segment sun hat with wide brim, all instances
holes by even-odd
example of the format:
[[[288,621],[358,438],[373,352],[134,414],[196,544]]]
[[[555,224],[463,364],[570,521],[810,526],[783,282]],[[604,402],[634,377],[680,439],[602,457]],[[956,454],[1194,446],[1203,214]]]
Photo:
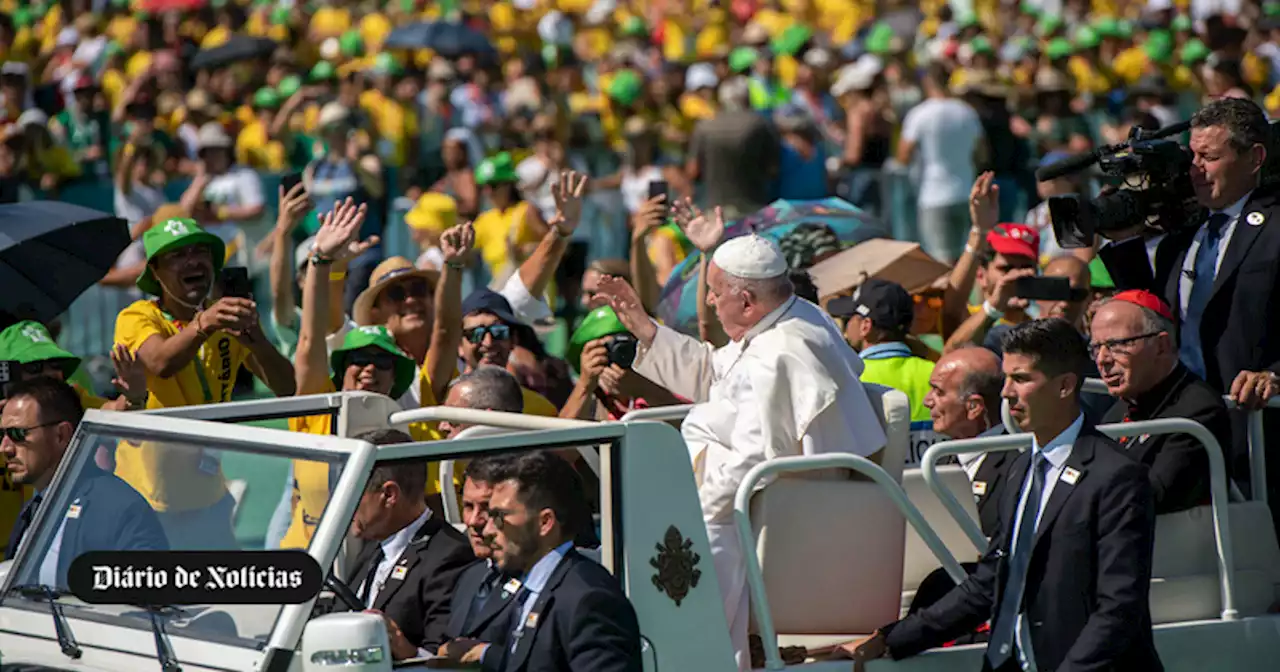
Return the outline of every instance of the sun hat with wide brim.
[[[600,306],[586,315],[572,335],[566,353],[566,359],[576,373],[580,368],[581,354],[587,343],[611,335],[623,333],[629,333],[612,308],[608,306]]]
[[[412,229],[433,231],[437,233],[441,233],[457,224],[457,207],[456,200],[446,194],[434,192],[427,192],[420,197],[415,205],[404,217],[405,223]]]
[[[153,273],[150,262],[158,256],[181,248],[196,245],[207,245],[210,249],[215,275],[221,271],[226,259],[225,243],[217,236],[203,230],[192,218],[173,218],[158,222],[144,234],[143,241],[147,264],[135,285],[145,293],[157,296],[163,296],[163,290]]]
[[[372,310],[381,294],[389,285],[402,280],[416,277],[426,279],[432,293],[439,280],[439,273],[433,270],[419,269],[407,258],[397,256],[386,259],[375,268],[370,278],[370,286],[358,295],[353,306],[353,318],[358,325],[374,325]]]
[[[63,372],[65,378],[69,378],[80,365],[81,359],[58,346],[44,325],[35,321],[24,321],[13,325],[0,332],[0,360],[15,361],[21,364],[50,361],[55,362]]]
[[[393,386],[388,396],[396,400],[403,396],[415,379],[415,362],[399,348],[385,326],[358,326],[346,334],[341,345],[333,350],[330,357],[330,368],[335,389],[341,390],[345,371],[344,361],[348,352],[370,347],[377,347],[396,357]]]

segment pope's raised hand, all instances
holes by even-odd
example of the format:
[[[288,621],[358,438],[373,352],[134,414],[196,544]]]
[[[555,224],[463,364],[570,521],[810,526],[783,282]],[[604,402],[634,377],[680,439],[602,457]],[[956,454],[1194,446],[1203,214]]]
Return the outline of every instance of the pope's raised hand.
[[[704,253],[708,253],[716,247],[724,237],[725,225],[722,209],[718,206],[714,209],[714,217],[709,217],[695,206],[690,199],[684,199],[673,204],[673,217],[677,223],[695,247]]]
[[[603,276],[599,282],[598,295],[605,297],[623,325],[647,347],[656,336],[657,328],[646,312],[636,292],[626,280],[613,276]]]
[[[475,236],[474,228],[471,222],[465,222],[449,229],[441,234],[440,245],[446,264],[456,266],[463,263],[466,256],[474,246]]]

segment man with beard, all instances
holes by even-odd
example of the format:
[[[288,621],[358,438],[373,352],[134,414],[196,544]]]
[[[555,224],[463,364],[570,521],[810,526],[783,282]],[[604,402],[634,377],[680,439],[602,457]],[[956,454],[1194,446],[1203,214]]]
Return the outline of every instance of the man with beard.
[[[503,586],[511,589],[514,606],[507,610],[508,620],[492,630],[490,642],[456,638],[440,648],[440,655],[465,664],[483,663],[483,669],[508,671],[552,669],[637,672],[643,670],[638,619],[617,580],[603,567],[573,549],[573,540],[581,519],[575,512],[584,506],[582,484],[568,464],[543,450],[504,460],[496,466],[484,535],[492,547],[492,557],[500,571],[515,578]]]
[[[321,227],[317,233],[303,288],[302,320],[296,357],[297,388],[300,394],[320,394],[336,391],[364,391],[398,397],[413,383],[414,361],[398,348],[385,326],[363,326],[348,332],[341,346],[327,356],[325,337],[328,329],[329,267],[355,257],[369,247],[370,241],[357,241],[366,206],[357,206],[349,199],[334,211],[323,216]],[[290,526],[281,543],[281,548],[307,548],[330,493],[329,466],[321,461],[295,460],[293,464],[295,503]],[[458,226],[442,234],[441,247],[447,259],[454,259],[467,249],[468,227]],[[290,430],[321,435],[331,435],[332,416],[322,415],[290,419]]]
[[[141,291],[159,298],[136,301],[117,316],[114,341],[128,348],[147,368],[148,409],[230,402],[237,372],[245,365],[279,397],[294,394],[293,366],[277,352],[261,330],[256,305],[252,299],[223,296],[214,300],[210,293],[227,257],[223,240],[201,229],[192,219],[168,219],[147,231],[143,239],[147,263],[136,283]],[[116,474],[140,492],[156,510],[174,549],[235,548],[231,519],[234,501],[227,489],[218,456],[199,450],[121,441],[116,452]]]

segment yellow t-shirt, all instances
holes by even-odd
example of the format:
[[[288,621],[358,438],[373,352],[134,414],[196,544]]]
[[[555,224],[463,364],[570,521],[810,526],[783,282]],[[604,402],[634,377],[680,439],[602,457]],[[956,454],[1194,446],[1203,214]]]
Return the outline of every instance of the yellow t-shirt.
[[[183,511],[209,507],[227,493],[221,468],[195,450],[158,450],[150,441],[137,445],[121,441],[116,452],[116,475],[130,484],[158,511]],[[230,402],[237,373],[249,357],[248,349],[226,332],[216,332],[201,348],[197,358],[169,378],[161,378],[148,372],[148,409]],[[118,315],[114,340],[136,354],[140,346],[155,335],[164,338],[175,336],[185,324],[177,321],[163,312],[155,301],[142,299],[129,306]]]
[[[152,62],[152,54],[147,51],[139,51],[128,58],[125,67],[125,76],[131,81],[136,79],[142,75],[150,66]]]
[[[351,19],[350,14],[346,9],[333,7],[321,7],[314,13],[310,22],[310,28],[312,33],[320,37],[337,37],[351,28]]]
[[[269,139],[265,125],[259,120],[255,119],[241,130],[236,139],[235,150],[236,162],[259,171],[270,172],[283,172],[286,167],[286,153],[281,142]]]
[[[389,165],[398,167],[403,166],[406,160],[410,142],[416,141],[419,132],[417,113],[395,99],[383,95],[379,92],[371,90],[361,95],[361,104],[368,114],[380,143],[386,143],[390,146],[379,153]]]
[[[379,12],[374,12],[362,17],[359,26],[359,31],[367,50],[371,52],[381,51],[382,46],[392,29],[392,23],[385,15]]]
[[[294,460],[293,507],[290,525],[281,543],[282,549],[305,549],[310,543],[329,496],[329,464],[321,461]],[[291,431],[321,435],[331,435],[331,415],[290,418],[289,425]],[[551,402],[535,392],[523,388],[526,414],[554,417],[558,414]],[[416,441],[443,440],[435,422],[410,424],[410,433]],[[438,405],[431,388],[429,378],[424,369],[419,378],[422,406],[429,407]],[[425,495],[441,493],[438,462],[430,462]],[[460,485],[467,463],[463,459],[455,462],[453,478],[455,492]],[[325,392],[334,392],[331,381],[326,387]]]
[[[230,29],[221,25],[213,27],[200,42],[200,49],[210,49],[225,44],[230,38],[232,34]]]
[[[84,409],[101,409],[108,401],[104,398],[95,396],[90,392],[84,389],[79,385],[72,383],[73,388],[76,392]]]
[[[474,220],[475,244],[494,277],[503,275],[510,261],[508,251],[508,242],[513,242],[517,247],[538,242],[538,238],[526,223],[526,216],[529,206],[527,202],[522,201],[504,210],[493,208],[482,213]]]

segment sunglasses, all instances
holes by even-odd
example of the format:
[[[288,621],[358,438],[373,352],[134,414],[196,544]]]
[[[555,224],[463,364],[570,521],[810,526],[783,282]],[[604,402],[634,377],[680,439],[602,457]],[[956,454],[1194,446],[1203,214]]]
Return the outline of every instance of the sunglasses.
[[[59,420],[24,428],[20,427],[8,427],[0,429],[0,433],[14,443],[21,444],[26,442],[30,432],[36,429],[57,425],[64,421]]]
[[[504,341],[510,339],[510,326],[503,324],[494,324],[485,326],[475,327],[464,331],[464,335],[468,341],[474,344],[479,344],[483,342],[486,334],[491,335],[495,341]]]
[[[347,366],[354,366],[362,368],[372,365],[377,369],[386,371],[393,370],[395,363],[395,356],[384,352],[371,352],[357,351],[348,355],[347,360]]]
[[[430,288],[427,282],[421,278],[394,284],[386,288],[385,294],[391,301],[399,303],[404,301],[411,297],[420,298],[424,298],[428,295]]]

